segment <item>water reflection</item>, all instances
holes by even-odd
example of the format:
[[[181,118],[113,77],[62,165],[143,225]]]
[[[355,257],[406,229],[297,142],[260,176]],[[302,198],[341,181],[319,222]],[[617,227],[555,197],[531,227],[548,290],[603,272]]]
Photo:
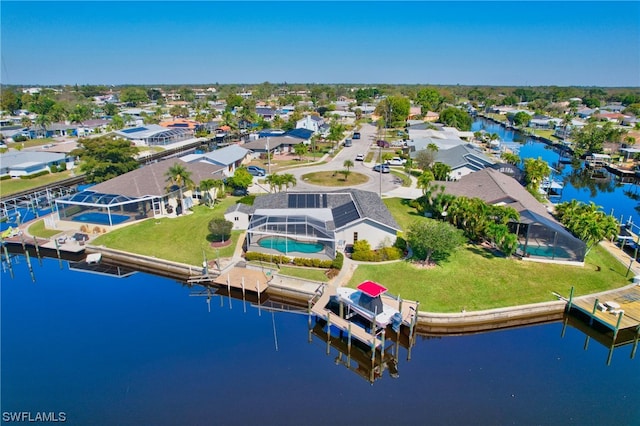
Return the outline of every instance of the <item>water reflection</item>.
[[[589,198],[595,198],[600,193],[612,193],[619,187],[611,174],[607,172],[603,174],[597,174],[597,171],[585,168],[571,168],[570,172],[563,176],[563,183],[569,184],[574,188],[580,190],[585,189],[589,191]]]
[[[593,173],[583,167],[583,162],[570,158],[563,151],[520,133],[484,118],[476,118],[472,126],[472,131],[486,130],[491,133],[497,133],[503,141],[520,143],[519,156],[523,159],[540,157],[556,170],[553,179],[560,179],[565,183],[561,196],[553,202],[571,201],[573,199],[587,203],[591,201],[602,207],[605,212],[609,213],[613,211],[616,217],[623,217],[625,222],[630,218],[633,223],[640,224],[640,201],[633,195],[638,183],[636,178],[628,178],[622,179],[606,171],[602,173]]]

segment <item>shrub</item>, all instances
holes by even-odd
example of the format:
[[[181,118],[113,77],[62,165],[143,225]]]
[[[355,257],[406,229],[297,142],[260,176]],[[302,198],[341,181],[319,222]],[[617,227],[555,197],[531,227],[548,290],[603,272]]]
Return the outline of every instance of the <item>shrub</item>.
[[[287,257],[282,255],[276,255],[264,253],[254,252],[245,252],[245,259],[248,261],[261,261],[279,264],[288,263],[292,260]]]
[[[381,260],[397,260],[402,258],[404,253],[403,250],[400,249],[396,247],[384,247],[378,250],[379,255],[380,253]]]
[[[397,237],[395,242],[393,246],[404,252],[407,250],[407,244],[405,239],[401,237]]]
[[[51,164],[49,167],[51,173],[57,173],[58,171],[58,166],[55,164]]]
[[[62,162],[62,163],[58,165],[58,171],[60,172],[65,171],[67,170],[67,166],[66,162]]]
[[[222,218],[214,218],[208,223],[208,228],[211,233],[213,241],[224,241],[228,240],[231,236],[231,232],[233,225],[233,223]]]
[[[247,195],[245,196],[244,196],[237,201],[237,203],[240,203],[252,206],[254,202],[256,196],[254,195]]]
[[[11,138],[15,141],[13,142],[23,142],[27,140],[28,138],[26,136],[22,135],[16,135]]]
[[[28,180],[31,179],[41,176],[45,175],[50,174],[49,170],[43,170],[43,171],[36,173],[33,174],[20,176],[20,179]]]
[[[335,258],[332,262],[331,264],[331,268],[339,270],[341,270],[343,266],[344,259],[344,255],[341,253],[337,253]]]

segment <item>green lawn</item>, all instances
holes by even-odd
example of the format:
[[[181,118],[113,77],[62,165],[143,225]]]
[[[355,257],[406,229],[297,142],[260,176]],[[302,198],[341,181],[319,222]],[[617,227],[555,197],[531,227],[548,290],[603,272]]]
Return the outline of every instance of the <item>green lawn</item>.
[[[176,218],[148,219],[138,224],[132,225],[110,232],[95,239],[92,244],[160,258],[193,265],[201,265],[203,260],[203,250],[209,260],[219,257],[229,257],[233,255],[238,239],[242,232],[238,231],[232,231],[232,244],[227,247],[218,249],[212,248],[207,238],[209,236],[208,225],[209,221],[215,217],[222,217],[227,208],[238,200],[238,197],[227,197],[212,209],[205,206],[197,206],[193,208],[193,213]]]
[[[46,229],[44,225],[44,220],[38,220],[28,227],[28,234],[38,237],[45,238],[50,238],[60,233],[60,230],[54,230]]]
[[[66,179],[72,176],[72,171],[68,170],[62,172],[40,176],[32,179],[8,179],[0,181],[0,193],[3,197],[9,195],[41,186],[57,182],[58,181]]]
[[[282,266],[279,273],[283,275],[304,279],[323,282],[327,282],[329,280],[325,274],[326,270],[322,269],[308,268],[297,268],[285,266]]]
[[[415,209],[409,205],[409,200],[398,198],[387,198],[382,200],[390,212],[402,229],[405,230],[416,220],[426,220],[426,218],[417,214]]]
[[[357,185],[367,182],[369,178],[365,175],[352,171],[350,172],[349,177],[345,179],[344,175],[338,172],[330,171],[324,171],[320,172],[317,172],[305,174],[300,178],[306,182],[317,185],[326,186],[334,186],[341,187]]]
[[[360,265],[348,285],[355,286],[360,282],[372,278],[389,288],[392,293],[399,294],[404,298],[421,301],[421,310],[440,312],[457,312],[464,308],[468,310],[477,310],[554,300],[553,291],[568,297],[570,286],[575,286],[577,296],[619,287],[630,283],[626,275],[626,268],[604,249],[598,246],[588,255],[584,267],[548,264],[496,257],[489,252],[475,245],[469,245],[450,256],[448,261],[431,269],[422,269],[407,262],[379,265]],[[414,220],[427,220],[408,205],[408,200],[390,198],[383,201],[400,226],[405,230]]]

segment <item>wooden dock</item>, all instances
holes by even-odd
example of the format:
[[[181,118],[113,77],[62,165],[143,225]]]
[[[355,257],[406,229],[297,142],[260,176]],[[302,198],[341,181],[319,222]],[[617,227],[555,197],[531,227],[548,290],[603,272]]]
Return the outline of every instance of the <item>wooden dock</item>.
[[[238,267],[234,267],[222,273],[214,273],[207,275],[193,276],[187,281],[191,284],[211,284],[225,288],[234,289],[240,289],[260,294],[267,290],[269,286],[269,279],[262,271]]]
[[[614,342],[619,330],[635,329],[636,333],[640,334],[640,286],[634,285],[625,288],[599,295],[591,295],[569,300],[568,305],[569,309],[576,309],[587,315],[591,321],[595,320],[614,332],[613,340]]]

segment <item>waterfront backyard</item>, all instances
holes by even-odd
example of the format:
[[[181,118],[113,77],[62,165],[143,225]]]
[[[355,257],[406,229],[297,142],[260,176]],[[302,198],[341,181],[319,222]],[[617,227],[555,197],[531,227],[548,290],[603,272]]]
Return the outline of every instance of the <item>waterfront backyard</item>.
[[[570,288],[574,285],[577,296],[620,287],[629,283],[630,278],[626,276],[626,268],[602,247],[597,246],[587,256],[584,267],[530,262],[497,256],[491,251],[482,246],[469,244],[456,252],[445,262],[431,268],[424,268],[407,261],[383,264],[359,264],[348,284],[353,286],[362,281],[373,278],[384,285],[394,294],[398,294],[406,299],[420,301],[420,310],[438,312],[458,312],[462,310],[478,310],[555,300],[554,292],[568,297]],[[210,260],[218,257],[231,257],[242,233],[233,231],[231,245],[219,249],[213,248],[208,240],[208,222],[215,217],[222,217],[228,207],[237,202],[238,197],[226,197],[212,209],[202,206],[194,207],[193,213],[173,219],[152,219],[110,232],[94,240],[93,244],[192,265],[200,265],[204,255]],[[393,198],[384,200],[397,222],[405,229],[413,220],[427,220],[414,214],[413,209],[400,199]]]

